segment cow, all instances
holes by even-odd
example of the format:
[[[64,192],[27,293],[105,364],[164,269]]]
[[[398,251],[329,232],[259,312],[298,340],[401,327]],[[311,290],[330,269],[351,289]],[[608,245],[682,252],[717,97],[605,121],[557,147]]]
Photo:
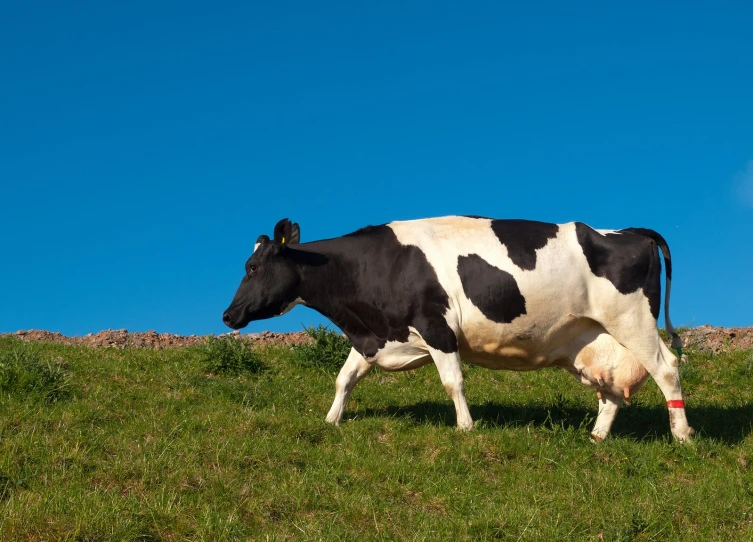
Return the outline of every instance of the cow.
[[[410,370],[434,362],[444,387],[455,404],[457,429],[470,430],[474,424],[465,397],[461,360],[487,368],[525,371],[560,366],[597,392],[599,407],[592,435],[597,441],[607,437],[619,406],[633,395],[651,374],[667,400],[671,432],[675,441],[688,441],[694,433],[686,418],[676,357],[663,342],[656,327],[660,309],[661,251],[666,264],[665,327],[672,339],[672,348],[682,348],[682,342],[670,320],[671,256],[665,238],[651,229],[596,230],[581,222],[554,224],[520,219],[495,219],[473,216],[448,216],[373,225],[337,238],[301,243],[299,225],[283,218],[275,225],[272,239],[265,235],[258,237],[238,289],[222,320],[229,328],[240,329],[252,321],[280,316],[300,304],[317,310],[341,329],[351,342],[351,350],[337,378],[335,398],[326,420],[336,425],[341,422],[348,397],[357,383],[375,367],[388,371]]]

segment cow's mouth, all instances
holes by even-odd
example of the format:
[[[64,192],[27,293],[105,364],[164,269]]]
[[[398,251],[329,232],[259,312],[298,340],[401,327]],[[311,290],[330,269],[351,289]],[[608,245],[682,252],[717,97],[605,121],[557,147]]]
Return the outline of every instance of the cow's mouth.
[[[237,330],[243,328],[247,326],[250,320],[246,320],[233,315],[229,310],[228,310],[223,313],[222,320],[224,324],[232,329]],[[244,315],[245,317],[245,310]]]

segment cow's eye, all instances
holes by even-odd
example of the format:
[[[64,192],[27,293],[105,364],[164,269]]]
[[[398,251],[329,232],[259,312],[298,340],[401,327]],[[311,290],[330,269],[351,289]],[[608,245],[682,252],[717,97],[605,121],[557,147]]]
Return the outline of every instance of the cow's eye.
[[[258,270],[258,266],[254,265],[250,265],[248,269],[248,274],[251,275],[255,274]]]

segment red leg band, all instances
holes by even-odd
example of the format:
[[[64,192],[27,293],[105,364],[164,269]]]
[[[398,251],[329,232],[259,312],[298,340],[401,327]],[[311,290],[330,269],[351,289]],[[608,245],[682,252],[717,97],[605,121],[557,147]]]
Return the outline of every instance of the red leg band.
[[[680,400],[673,400],[667,401],[667,404],[668,408],[683,408],[685,407],[684,402],[681,398]]]

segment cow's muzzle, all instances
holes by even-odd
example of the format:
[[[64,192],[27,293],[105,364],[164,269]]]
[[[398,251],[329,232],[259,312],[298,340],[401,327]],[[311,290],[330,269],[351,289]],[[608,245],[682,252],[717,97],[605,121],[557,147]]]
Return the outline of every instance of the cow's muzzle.
[[[239,329],[245,327],[247,323],[243,321],[242,315],[235,315],[228,310],[223,313],[222,320],[225,325],[233,329]]]

